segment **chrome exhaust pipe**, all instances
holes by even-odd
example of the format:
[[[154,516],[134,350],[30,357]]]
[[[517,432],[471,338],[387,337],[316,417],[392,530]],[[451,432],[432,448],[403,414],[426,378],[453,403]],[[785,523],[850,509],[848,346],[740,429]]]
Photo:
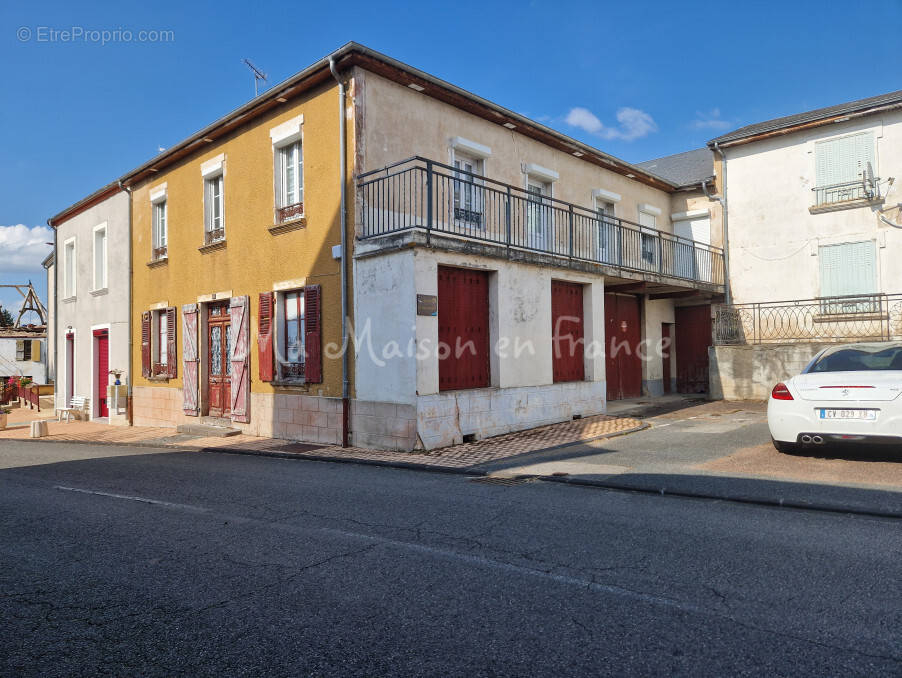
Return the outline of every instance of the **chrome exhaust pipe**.
[[[823,437],[819,435],[816,435],[811,438],[812,442],[818,445],[824,444],[825,441]]]
[[[801,436],[801,442],[804,444],[810,444],[812,441],[812,437],[806,434]]]

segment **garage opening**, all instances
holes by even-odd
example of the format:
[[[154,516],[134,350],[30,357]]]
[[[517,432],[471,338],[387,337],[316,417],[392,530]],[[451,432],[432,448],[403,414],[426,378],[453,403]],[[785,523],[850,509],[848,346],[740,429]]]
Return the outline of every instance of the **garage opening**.
[[[584,328],[583,285],[559,281],[552,281],[551,292],[552,338],[553,378],[554,383],[562,382],[583,381],[585,369],[584,358]]]

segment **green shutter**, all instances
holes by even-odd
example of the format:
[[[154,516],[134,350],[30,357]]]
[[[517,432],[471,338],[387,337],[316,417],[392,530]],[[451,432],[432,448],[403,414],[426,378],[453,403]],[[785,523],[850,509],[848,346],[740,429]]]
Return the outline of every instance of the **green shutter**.
[[[843,296],[861,294],[873,294],[877,292],[876,255],[875,243],[871,240],[866,242],[848,243],[819,247],[819,253],[822,297]]]
[[[817,142],[815,146],[816,176],[816,186],[821,187],[856,181],[860,178],[868,161],[876,169],[874,158],[874,141],[872,132],[865,132],[848,136]]]

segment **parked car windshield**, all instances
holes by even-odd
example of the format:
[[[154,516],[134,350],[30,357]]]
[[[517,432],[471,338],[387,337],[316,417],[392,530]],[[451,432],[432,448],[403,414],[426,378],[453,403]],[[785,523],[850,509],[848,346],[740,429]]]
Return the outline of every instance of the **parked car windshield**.
[[[892,346],[885,349],[857,347],[852,347],[832,350],[825,353],[810,367],[809,372],[871,371],[894,370],[902,370],[902,346]]]

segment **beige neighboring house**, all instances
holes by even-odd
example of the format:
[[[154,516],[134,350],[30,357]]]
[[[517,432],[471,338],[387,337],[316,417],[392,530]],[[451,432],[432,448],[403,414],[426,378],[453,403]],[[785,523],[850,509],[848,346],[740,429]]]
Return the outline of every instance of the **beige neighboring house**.
[[[798,372],[825,343],[859,340],[875,341],[902,338],[902,186],[902,90],[877,96],[750,125],[710,141],[709,146],[725,164],[729,277],[733,305],[717,309],[712,370],[713,394],[731,398],[766,397],[772,384]]]

